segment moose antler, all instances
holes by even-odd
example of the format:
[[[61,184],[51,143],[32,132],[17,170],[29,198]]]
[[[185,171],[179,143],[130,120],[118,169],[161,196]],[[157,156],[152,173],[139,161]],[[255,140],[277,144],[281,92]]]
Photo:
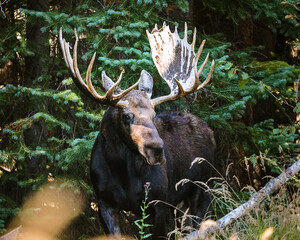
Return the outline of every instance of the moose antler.
[[[197,70],[197,63],[205,43],[205,39],[202,42],[196,55],[194,49],[196,38],[196,27],[194,31],[192,44],[187,43],[187,25],[185,22],[185,30],[183,40],[179,37],[176,26],[174,33],[171,33],[170,28],[164,23],[162,28],[158,29],[156,24],[155,27],[150,34],[147,30],[147,34],[149,41],[153,60],[161,76],[167,83],[171,92],[169,95],[156,98],[151,100],[154,106],[164,102],[178,99],[188,94],[196,92],[203,88],[210,80],[211,78],[214,66],[214,60],[212,60],[210,71],[205,81],[200,84],[199,79],[201,73],[208,60],[209,55],[208,53],[198,72]]]
[[[123,75],[124,71],[122,71],[117,82],[116,83],[110,82],[105,83],[110,88],[106,92],[104,96],[99,95],[92,84],[91,77],[91,72],[96,55],[96,53],[94,53],[89,65],[87,69],[86,78],[86,84],[82,79],[77,63],[77,53],[78,37],[75,29],[75,33],[76,41],[74,45],[73,56],[73,60],[70,52],[70,47],[69,43],[65,41],[62,36],[62,28],[60,28],[60,32],[59,39],[63,54],[65,62],[72,76],[74,82],[81,91],[94,100],[102,104],[112,105],[122,107],[126,106],[127,102],[120,100],[140,83],[138,81],[133,85],[127,89],[116,95],[113,94],[119,84]],[[102,76],[106,76],[103,71]],[[104,77],[103,80],[104,81]]]

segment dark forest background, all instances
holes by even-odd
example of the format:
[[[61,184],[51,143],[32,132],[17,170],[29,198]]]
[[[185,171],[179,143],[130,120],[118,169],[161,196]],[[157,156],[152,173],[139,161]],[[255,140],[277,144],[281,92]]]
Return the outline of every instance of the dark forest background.
[[[96,201],[89,179],[89,160],[94,141],[99,129],[100,122],[106,107],[97,105],[78,91],[72,82],[64,62],[58,40],[58,34],[61,27],[68,42],[74,43],[74,27],[80,36],[79,51],[79,67],[84,73],[93,53],[97,51],[97,59],[92,73],[93,85],[100,86],[100,74],[103,69],[115,80],[123,68],[125,72],[121,85],[125,88],[135,82],[144,68],[154,77],[154,94],[158,96],[169,92],[153,63],[146,34],[157,23],[159,27],[165,22],[172,26],[179,26],[179,30],[183,30],[184,22],[188,23],[190,40],[193,28],[197,28],[197,46],[206,38],[206,44],[199,65],[209,51],[216,63],[211,83],[203,91],[175,102],[164,104],[157,111],[172,110],[188,111],[204,119],[214,131],[217,143],[218,170],[231,186],[232,191],[238,192],[245,186],[249,185],[258,190],[267,180],[266,175],[276,176],[283,169],[292,164],[299,154],[299,128],[300,114],[299,92],[300,70],[299,64],[300,4],[293,0],[188,0],[184,1],[154,0],[72,0],[1,0],[0,23],[0,228],[0,233],[6,230],[10,221],[17,213],[30,194],[48,182],[59,182],[60,188],[69,188],[76,194],[84,196],[84,208],[63,236],[67,239],[77,239],[81,236],[93,236],[102,234],[97,218],[96,207],[91,208]],[[208,66],[204,71],[203,80],[209,72]]]

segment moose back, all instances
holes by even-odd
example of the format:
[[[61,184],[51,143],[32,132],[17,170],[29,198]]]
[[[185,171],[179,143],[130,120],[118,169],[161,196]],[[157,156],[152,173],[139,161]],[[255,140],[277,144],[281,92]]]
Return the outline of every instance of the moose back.
[[[160,200],[158,204],[151,204],[149,208],[150,215],[153,226],[151,230],[154,239],[166,236],[166,222],[167,206],[175,206],[182,202],[188,208],[191,215],[197,216],[199,223],[209,210],[210,196],[206,191],[196,186],[192,181],[201,181],[206,182],[212,175],[212,167],[215,149],[215,142],[213,133],[205,122],[192,114],[184,113],[164,113],[156,115],[155,106],[167,101],[175,100],[200,90],[209,82],[214,68],[214,61],[212,61],[210,71],[206,79],[200,85],[199,78],[201,73],[208,60],[209,54],[197,71],[197,63],[205,42],[200,45],[199,50],[195,54],[194,49],[196,38],[196,28],[194,32],[192,44],[187,43],[187,25],[185,25],[185,31],[183,40],[178,36],[177,29],[172,33],[169,27],[164,24],[160,30],[155,26],[151,33],[147,32],[153,59],[157,70],[170,88],[170,94],[152,99],[153,80],[150,74],[143,69],[140,78],[133,86],[125,90],[118,87],[122,77],[122,71],[116,84],[102,71],[102,85],[106,92],[104,96],[98,94],[91,82],[91,72],[95,58],[94,54],[87,70],[85,82],[82,78],[77,65],[77,53],[78,37],[75,30],[76,39],[72,59],[69,44],[62,37],[62,28],[60,32],[60,41],[65,61],[74,82],[82,92],[100,104],[110,105],[101,122],[101,128],[93,148],[90,170],[92,183],[98,200],[100,220],[107,234],[122,234],[119,215],[121,210],[130,211],[137,215],[141,214],[140,206],[144,197],[144,185],[150,182],[151,188],[148,200]],[[206,159],[200,164],[192,164],[195,158]],[[175,185],[182,179],[190,179],[185,185]],[[138,86],[138,90],[133,89]]]

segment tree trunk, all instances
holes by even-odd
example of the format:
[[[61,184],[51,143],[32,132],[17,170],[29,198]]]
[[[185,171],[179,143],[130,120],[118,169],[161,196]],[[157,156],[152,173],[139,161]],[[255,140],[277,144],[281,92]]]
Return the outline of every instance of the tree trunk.
[[[41,55],[45,52],[49,52],[49,49],[45,45],[47,37],[47,34],[42,32],[40,29],[44,25],[43,21],[39,20],[33,24],[29,20],[26,26],[26,33],[27,43],[30,49],[34,52],[34,56],[27,56],[25,59],[25,67],[26,65],[24,80],[25,80],[24,85],[27,86],[32,86],[33,80],[40,76],[44,73],[43,67],[45,63]],[[44,12],[49,10],[49,0],[27,0],[27,9],[31,10]]]
[[[44,24],[42,20],[40,19],[33,24],[29,20],[26,26],[26,31],[27,43],[30,50],[35,54],[32,56],[27,56],[25,59],[25,71],[24,82],[23,86],[30,87],[36,87],[34,81],[44,73],[46,73],[45,68],[45,58],[42,57],[44,53],[49,53],[49,49],[46,43],[47,39],[47,33],[43,33],[40,29]],[[24,140],[26,145],[32,149],[34,149],[41,144],[41,140],[47,138],[47,129],[46,125],[44,121],[38,121],[40,122],[35,122],[32,126],[24,131]],[[40,171],[39,166],[41,163],[45,161],[45,157],[39,156],[35,157],[28,157],[28,171],[29,177],[37,177]],[[37,11],[43,12],[49,10],[49,0],[27,0],[27,9]],[[35,112],[39,112],[41,110],[37,104],[33,108]],[[50,84],[48,83],[43,83],[44,87]],[[46,108],[46,103],[45,103],[43,107]]]

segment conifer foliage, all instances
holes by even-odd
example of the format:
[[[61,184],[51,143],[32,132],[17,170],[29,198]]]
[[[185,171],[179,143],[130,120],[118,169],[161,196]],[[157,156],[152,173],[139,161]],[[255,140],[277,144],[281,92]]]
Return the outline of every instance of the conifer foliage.
[[[8,0],[1,5],[4,13],[1,17],[0,48],[0,233],[4,231],[9,221],[17,212],[27,194],[48,182],[63,178],[62,188],[67,187],[75,192],[88,195],[85,206],[89,206],[94,197],[89,178],[89,160],[93,145],[99,129],[100,122],[106,107],[97,105],[80,93],[73,84],[63,60],[58,40],[59,29],[63,28],[64,36],[68,42],[74,43],[74,29],[76,28],[80,39],[79,46],[79,67],[84,76],[87,66],[94,52],[97,56],[92,73],[92,81],[101,93],[101,71],[105,70],[107,74],[115,80],[122,70],[126,70],[121,85],[124,89],[135,82],[142,70],[147,70],[154,78],[154,91],[156,95],[167,93],[168,89],[163,83],[154,67],[146,34],[146,29],[151,30],[156,23],[161,26],[164,20],[183,27],[182,19],[171,20],[165,10],[175,6],[183,13],[188,13],[191,1],[147,0],[115,0],[93,1],[89,0],[67,1],[44,0],[34,1],[20,1]],[[159,110],[188,110],[204,119],[214,129],[218,144],[218,160],[220,169],[225,169],[230,162],[250,162],[254,165],[266,158],[270,170],[276,173],[278,167],[292,163],[299,151],[299,125],[296,121],[296,116],[300,111],[298,90],[295,83],[299,84],[300,68],[296,65],[291,65],[279,56],[263,61],[255,55],[261,48],[236,50],[218,34],[210,36],[199,33],[198,46],[203,39],[207,39],[207,45],[201,59],[209,52],[216,63],[212,83],[196,96],[190,96],[175,103],[165,104]],[[260,20],[284,17],[282,13],[268,8],[264,6],[256,17]],[[28,66],[39,69],[39,75],[29,75]],[[215,0],[215,6],[222,5],[223,9],[212,9],[223,13],[226,9],[221,1]],[[283,27],[290,26],[297,30],[294,20],[289,23],[286,19]],[[286,31],[287,37],[296,42],[295,33]],[[47,10],[35,8],[38,3],[43,3]],[[38,28],[32,37],[28,37],[38,22]],[[258,8],[261,1],[254,1],[252,9]],[[249,5],[236,10],[249,12]],[[203,80],[209,72],[208,67],[203,74]],[[277,26],[275,22],[272,26],[276,32]],[[43,41],[42,48],[36,41]],[[238,22],[240,18],[233,18],[234,22]],[[38,57],[38,63],[31,62]],[[213,8],[210,2],[208,7]]]

